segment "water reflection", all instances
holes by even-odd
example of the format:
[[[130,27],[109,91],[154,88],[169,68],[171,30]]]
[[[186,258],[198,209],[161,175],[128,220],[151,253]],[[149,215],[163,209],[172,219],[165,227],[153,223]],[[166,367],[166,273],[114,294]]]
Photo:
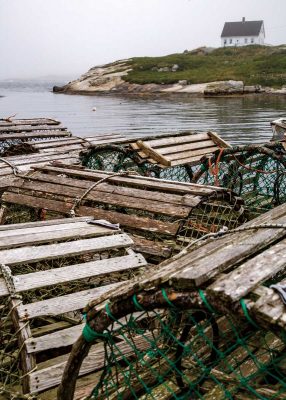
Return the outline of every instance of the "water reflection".
[[[217,132],[226,140],[234,144],[268,141],[272,135],[269,123],[274,119],[285,116],[286,97],[278,96],[262,96],[219,98],[196,98],[172,96],[162,98],[146,97],[86,96],[55,94],[48,91],[48,85],[27,86],[17,87],[10,84],[9,88],[0,84],[0,95],[5,95],[0,100],[0,117],[17,113],[17,118],[47,116],[61,120],[76,135],[93,135],[99,133],[117,132],[130,135],[147,135],[164,132],[175,132],[183,130],[191,130],[200,131],[213,130]],[[97,112],[91,111],[96,106]]]

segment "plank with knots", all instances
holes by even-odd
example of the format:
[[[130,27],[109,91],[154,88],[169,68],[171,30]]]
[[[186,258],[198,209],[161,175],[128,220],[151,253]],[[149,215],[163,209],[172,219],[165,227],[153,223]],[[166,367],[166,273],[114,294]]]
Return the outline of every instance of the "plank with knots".
[[[20,293],[26,291],[45,287],[92,277],[97,277],[117,272],[121,272],[126,270],[135,269],[146,265],[146,261],[142,255],[131,252],[130,254],[123,256],[77,264],[48,270],[13,276],[16,293]],[[9,294],[4,279],[0,279],[0,297],[5,296]],[[74,245],[78,245],[75,242]]]
[[[142,231],[146,231],[154,233],[159,233],[173,236],[177,233],[179,226],[179,222],[168,222],[132,215],[125,214],[118,212],[91,207],[81,206],[76,209],[77,216],[90,215],[98,219],[105,219],[113,223],[118,223],[123,226],[133,230]],[[73,205],[73,202],[66,202],[48,199],[40,197],[26,195],[9,192],[5,192],[1,197],[4,202],[23,205],[36,208],[42,208],[64,214],[68,216]]]

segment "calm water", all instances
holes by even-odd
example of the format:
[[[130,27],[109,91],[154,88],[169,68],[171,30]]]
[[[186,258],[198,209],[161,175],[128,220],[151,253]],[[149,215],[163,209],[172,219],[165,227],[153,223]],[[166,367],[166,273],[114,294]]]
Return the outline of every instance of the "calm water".
[[[269,123],[273,119],[286,116],[286,96],[265,96],[222,98],[204,98],[170,97],[166,98],[107,96],[87,96],[56,94],[50,93],[50,88],[59,82],[29,82],[0,82],[0,95],[5,96],[0,99],[0,118],[17,113],[17,118],[48,117],[59,119],[76,135],[80,136],[114,132],[131,135],[147,135],[165,132],[176,132],[184,130],[202,131],[211,130],[218,132],[222,137],[233,144],[268,141],[272,135]],[[91,111],[95,106],[97,111]]]

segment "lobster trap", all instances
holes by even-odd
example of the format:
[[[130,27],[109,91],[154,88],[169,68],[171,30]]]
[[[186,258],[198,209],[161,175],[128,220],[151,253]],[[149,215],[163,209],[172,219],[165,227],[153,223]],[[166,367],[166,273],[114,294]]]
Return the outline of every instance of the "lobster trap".
[[[242,400],[250,399],[275,400],[286,398],[285,365],[286,361],[285,306],[276,289],[285,287],[285,263],[280,258],[285,246],[285,230],[280,228],[286,221],[286,208],[284,204],[278,208],[275,213],[269,212],[235,231],[206,242],[165,262],[154,271],[137,280],[120,286],[113,291],[90,302],[84,310],[86,324],[80,337],[73,347],[58,392],[58,400],[73,400],[77,374],[87,354],[101,348],[104,353],[104,369],[88,381],[82,394],[88,399],[98,400],[133,399],[163,400],[167,399]]]
[[[59,383],[71,346],[80,334],[83,324],[81,310],[87,302],[96,296],[116,287],[119,283],[137,275],[147,268],[147,264],[142,255],[134,253],[130,248],[132,240],[118,229],[114,230],[109,223],[95,220],[91,217],[78,218],[21,224],[10,226],[2,226],[0,230],[0,254],[1,258],[0,273],[0,386],[0,393],[6,394],[9,399],[18,398],[15,393],[34,394],[50,389]],[[91,372],[97,367],[92,366],[87,372]]]
[[[242,199],[236,196],[229,190],[207,186],[166,181],[153,178],[146,178],[129,172],[113,173],[84,169],[68,166],[57,167],[47,166],[36,168],[30,175],[15,179],[2,196],[2,205],[5,209],[6,222],[15,222],[18,215],[16,210],[20,208],[22,216],[45,218],[54,218],[58,215],[73,216],[89,215],[115,223],[119,223],[122,228],[131,235],[135,243],[135,248],[147,255],[158,259],[169,257],[173,251],[177,251],[203,235],[216,232],[225,227],[232,229],[247,220]]]
[[[201,165],[200,171],[194,176],[193,181],[198,183],[225,187],[232,190],[244,199],[246,207],[255,214],[260,214],[278,205],[283,204],[286,200],[286,153],[282,143],[269,143],[262,145],[255,145],[239,146],[218,151],[210,158],[205,160]]]
[[[230,146],[213,132],[197,134],[185,132],[174,135],[164,135],[142,139],[135,142],[119,146],[115,145],[95,146],[81,154],[82,164],[88,168],[92,169],[116,172],[129,170],[133,170],[144,176],[156,177],[157,178],[190,183],[202,157],[211,154],[220,148],[226,148]]]

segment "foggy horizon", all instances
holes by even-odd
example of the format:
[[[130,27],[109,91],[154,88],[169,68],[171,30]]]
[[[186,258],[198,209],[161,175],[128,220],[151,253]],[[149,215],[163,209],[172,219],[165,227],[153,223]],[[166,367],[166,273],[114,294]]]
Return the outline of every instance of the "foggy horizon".
[[[269,0],[242,0],[237,4],[229,4],[229,0],[123,0],[119,2],[115,0],[84,0],[7,0],[0,0],[0,49],[1,55],[0,80],[33,79],[75,79],[93,67],[121,59],[142,56],[161,56],[174,53],[181,53],[186,49],[191,50],[202,46],[213,47],[220,47],[220,36],[225,21],[239,21],[244,17],[248,20],[264,20],[266,33],[265,43],[272,45],[286,44],[285,31],[286,0],[273,0],[270,5]]]

